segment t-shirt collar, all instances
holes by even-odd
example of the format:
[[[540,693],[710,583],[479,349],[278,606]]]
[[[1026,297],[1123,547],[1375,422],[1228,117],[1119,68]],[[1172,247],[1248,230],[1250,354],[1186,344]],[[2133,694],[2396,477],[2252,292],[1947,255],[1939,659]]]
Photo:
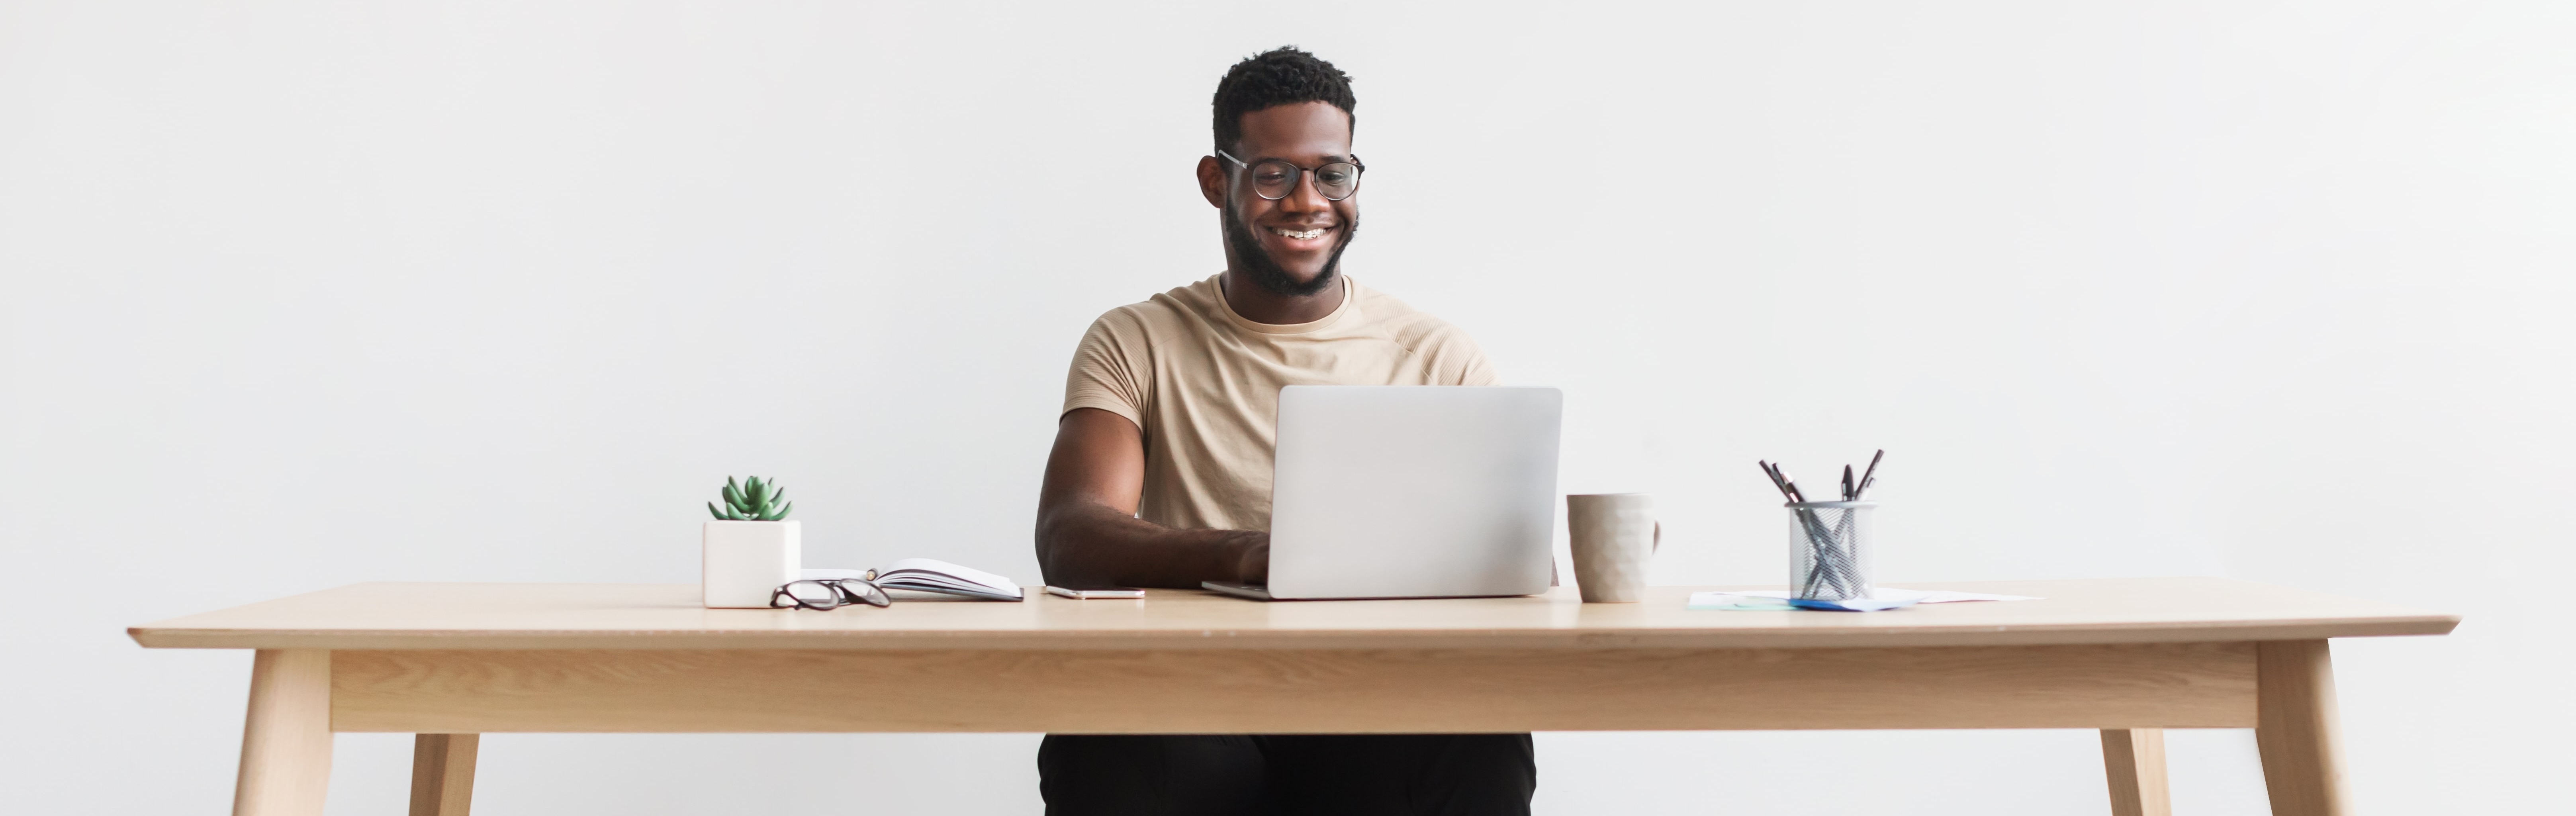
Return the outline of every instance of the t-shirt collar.
[[[1348,275],[1339,276],[1343,291],[1343,299],[1331,313],[1315,321],[1297,324],[1270,324],[1253,321],[1234,312],[1224,295],[1223,272],[1210,279],[1210,285],[1216,301],[1217,311],[1236,327],[1256,333],[1277,335],[1304,334],[1327,329],[1354,311],[1354,303],[1360,298],[1360,285]]]

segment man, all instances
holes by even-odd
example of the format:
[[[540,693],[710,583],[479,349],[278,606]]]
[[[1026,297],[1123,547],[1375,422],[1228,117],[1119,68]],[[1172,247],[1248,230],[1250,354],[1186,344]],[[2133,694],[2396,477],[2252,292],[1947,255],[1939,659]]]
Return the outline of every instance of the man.
[[[1277,392],[1290,384],[1488,385],[1497,379],[1481,352],[1463,332],[1340,274],[1337,263],[1358,227],[1358,189],[1364,167],[1351,149],[1355,103],[1346,74],[1307,52],[1283,47],[1239,62],[1221,80],[1214,99],[1215,152],[1197,163],[1198,184],[1217,215],[1228,267],[1215,276],[1109,312],[1092,324],[1076,351],[1040,501],[1035,548],[1048,584],[1072,587],[1195,587],[1207,580],[1261,583],[1266,575]],[[1536,779],[1528,734],[1477,735],[1047,736],[1038,757],[1049,814],[1526,814]]]

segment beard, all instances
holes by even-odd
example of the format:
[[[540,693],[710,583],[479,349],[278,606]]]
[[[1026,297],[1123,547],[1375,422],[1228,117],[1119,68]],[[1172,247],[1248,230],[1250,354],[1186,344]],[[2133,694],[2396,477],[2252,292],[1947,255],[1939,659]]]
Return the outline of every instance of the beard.
[[[1355,216],[1342,219],[1340,235],[1322,268],[1313,279],[1301,282],[1295,279],[1267,250],[1240,216],[1234,204],[1229,200],[1223,211],[1226,239],[1232,255],[1255,284],[1274,294],[1301,297],[1316,295],[1337,282],[1338,264],[1344,250],[1355,235],[1358,221]]]

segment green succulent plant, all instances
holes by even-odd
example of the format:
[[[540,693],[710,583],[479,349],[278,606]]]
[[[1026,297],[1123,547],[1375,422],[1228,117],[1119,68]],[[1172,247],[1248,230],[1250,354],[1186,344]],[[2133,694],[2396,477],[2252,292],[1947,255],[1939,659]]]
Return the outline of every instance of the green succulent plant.
[[[748,477],[744,485],[738,486],[731,476],[721,492],[726,504],[722,507],[710,502],[707,509],[719,520],[752,521],[775,521],[784,518],[792,509],[792,502],[780,503],[783,493],[774,480],[766,482],[758,477]]]

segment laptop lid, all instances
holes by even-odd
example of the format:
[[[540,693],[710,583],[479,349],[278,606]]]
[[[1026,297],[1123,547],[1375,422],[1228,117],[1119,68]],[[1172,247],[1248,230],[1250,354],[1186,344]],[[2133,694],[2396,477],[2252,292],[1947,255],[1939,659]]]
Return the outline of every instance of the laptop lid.
[[[1379,598],[1523,595],[1544,592],[1549,584],[1562,395],[1555,387],[1288,386],[1279,393],[1268,591],[1276,599]]]

